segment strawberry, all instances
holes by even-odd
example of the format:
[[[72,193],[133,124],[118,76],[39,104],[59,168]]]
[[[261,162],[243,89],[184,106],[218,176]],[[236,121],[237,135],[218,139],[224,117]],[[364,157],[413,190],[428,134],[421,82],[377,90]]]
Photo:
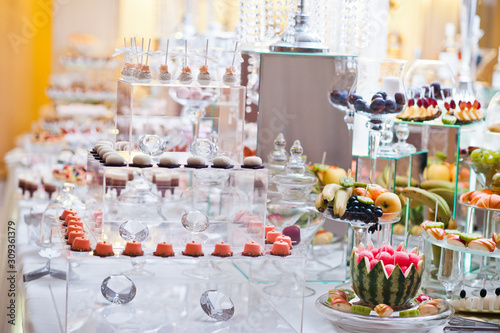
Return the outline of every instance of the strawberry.
[[[453,109],[457,108],[456,107],[456,104],[454,100],[451,100],[450,104],[450,108]]]

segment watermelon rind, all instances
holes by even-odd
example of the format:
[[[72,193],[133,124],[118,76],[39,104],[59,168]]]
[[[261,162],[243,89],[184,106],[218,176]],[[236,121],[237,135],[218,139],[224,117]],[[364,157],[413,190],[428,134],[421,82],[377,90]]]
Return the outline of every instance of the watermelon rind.
[[[357,253],[352,253],[350,261],[351,273],[351,281],[353,289],[356,294],[364,304],[373,307],[379,304],[386,304],[395,309],[402,307],[412,299],[417,293],[421,283],[423,268],[423,261],[419,262],[417,268],[412,263],[404,274],[397,264],[390,276],[388,276],[381,260],[370,271],[370,265],[368,260],[364,258],[357,265]]]

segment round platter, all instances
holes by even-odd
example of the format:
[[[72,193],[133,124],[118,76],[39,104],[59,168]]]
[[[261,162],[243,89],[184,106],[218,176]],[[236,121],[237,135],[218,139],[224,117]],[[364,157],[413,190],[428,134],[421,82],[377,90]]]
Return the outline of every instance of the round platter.
[[[467,247],[463,247],[455,246],[448,244],[446,240],[445,239],[441,240],[437,240],[431,237],[424,231],[423,231],[421,235],[422,236],[424,240],[428,241],[434,245],[444,248],[465,253],[484,256],[489,257],[496,258],[500,258],[500,250],[496,249],[492,252],[481,251],[479,250],[474,250]]]
[[[358,220],[354,220],[342,219],[334,216],[332,208],[329,208],[323,213],[326,218],[338,222],[349,223],[353,226],[358,227],[367,227],[375,222],[366,222]],[[392,224],[397,222],[401,219],[402,211],[392,213],[385,213],[379,218],[378,223],[381,224]]]
[[[488,208],[479,207],[475,205],[464,202],[460,200],[458,200],[458,203],[462,205],[467,207],[476,209],[489,212],[500,212],[500,209]]]
[[[395,311],[390,317],[384,318],[380,317],[373,311],[368,316],[342,312],[334,309],[330,305],[327,301],[329,294],[324,294],[319,297],[315,303],[317,309],[324,317],[330,320],[341,329],[352,332],[424,332],[436,327],[446,324],[448,320],[454,313],[453,307],[446,301],[440,301],[445,307],[440,313],[430,316],[408,317],[399,318],[399,312]],[[352,300],[351,305],[359,300],[357,297]],[[414,308],[418,307],[415,304]]]

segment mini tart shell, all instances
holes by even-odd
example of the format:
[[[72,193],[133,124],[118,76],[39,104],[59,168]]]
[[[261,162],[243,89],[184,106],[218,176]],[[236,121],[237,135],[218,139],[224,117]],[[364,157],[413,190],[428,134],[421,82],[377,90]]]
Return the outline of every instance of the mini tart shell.
[[[89,247],[88,249],[76,248],[71,247],[70,250],[76,252],[89,252],[93,250]]]
[[[233,256],[233,252],[229,252],[231,253],[222,254],[214,253],[210,254],[213,256],[222,257],[229,257]]]
[[[165,258],[167,257],[171,257],[175,256],[175,253],[171,252],[173,253],[164,253],[158,254],[156,251],[152,253],[154,254],[152,255]]]
[[[94,257],[95,256],[103,257],[114,256],[114,252],[102,253],[96,253],[95,249],[93,252]]]
[[[260,253],[256,254],[258,253],[242,252],[242,256],[255,257],[263,256],[263,253]]]
[[[182,254],[186,256],[195,257],[199,257],[204,256],[204,253],[203,252],[187,253],[184,251],[182,251]]]
[[[287,253],[276,253],[272,251],[270,251],[271,256],[272,255],[284,257],[291,255],[291,252]]]
[[[131,257],[135,257],[142,256],[144,255],[144,251],[139,252],[141,253],[128,253],[122,252],[122,255],[130,256]]]

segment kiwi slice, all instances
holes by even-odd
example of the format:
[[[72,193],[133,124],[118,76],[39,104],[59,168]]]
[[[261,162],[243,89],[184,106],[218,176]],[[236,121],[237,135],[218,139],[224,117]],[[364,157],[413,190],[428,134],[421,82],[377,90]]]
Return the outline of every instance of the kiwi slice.
[[[366,205],[370,205],[374,204],[374,202],[371,198],[363,196],[357,196],[356,199],[360,202]]]
[[[350,187],[354,186],[355,182],[353,178],[352,177],[344,176],[342,177],[340,177],[339,182],[340,185],[344,187]]]
[[[456,235],[460,235],[461,233],[460,231],[456,230],[449,229],[445,229],[446,234]]]
[[[459,235],[460,239],[466,242],[471,242],[469,241],[475,240],[481,238],[482,238],[482,236],[477,234],[471,233],[460,233]]]
[[[348,301],[350,302],[351,300],[355,298],[355,296],[354,292],[350,289],[347,289],[343,288],[345,289],[340,289],[340,290],[345,292],[348,297]]]
[[[351,313],[356,314],[365,315],[369,315],[371,311],[371,308],[365,306],[357,305],[352,305],[351,308]]]
[[[440,222],[427,222],[429,223],[425,224],[425,229],[434,228],[439,228],[444,229],[444,223]]]
[[[419,309],[411,309],[413,310],[408,310],[399,312],[399,317],[415,317],[420,316],[420,312]]]

